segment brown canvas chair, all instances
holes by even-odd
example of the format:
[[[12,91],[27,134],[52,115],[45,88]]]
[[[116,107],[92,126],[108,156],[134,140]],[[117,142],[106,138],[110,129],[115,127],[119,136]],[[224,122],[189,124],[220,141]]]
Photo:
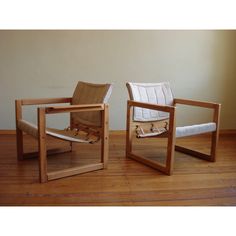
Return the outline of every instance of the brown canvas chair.
[[[79,82],[74,92],[73,97],[63,98],[28,99],[15,100],[16,114],[16,130],[17,152],[18,160],[21,160],[30,155],[23,152],[23,132],[29,134],[38,140],[39,153],[32,153],[39,156],[39,170],[40,182],[48,182],[46,181],[73,175],[106,168],[108,160],[108,138],[109,126],[108,121],[109,117],[108,110],[108,100],[111,94],[112,88],[111,84],[94,84],[82,82]],[[70,142],[71,150],[73,142],[84,143],[89,143],[91,144],[97,142],[101,139],[101,162],[96,164],[90,164],[78,167],[69,168],[58,171],[50,172],[47,171],[47,154],[52,154],[54,153],[46,150],[46,135],[47,135]],[[70,126],[63,130],[54,129],[46,127],[46,114],[65,113],[70,112]],[[22,106],[26,105],[55,104],[58,103],[70,103],[70,105],[64,106],[38,107],[38,124],[35,125],[22,119]]]
[[[174,99],[169,83],[126,83],[130,98],[127,104],[127,119],[126,152],[126,156],[156,169],[169,175],[172,175],[174,164],[174,150],[201,158],[205,160],[214,162],[216,159],[216,150],[218,141],[219,131],[220,108],[220,104],[182,99]],[[138,138],[168,138],[167,147],[167,156],[165,165],[156,162],[145,157],[136,155],[132,151],[132,140],[135,135]],[[213,121],[208,123],[201,124],[181,127],[176,128],[175,124],[176,108],[176,104],[181,104],[201,107],[211,109],[213,110]],[[209,155],[185,148],[185,147],[175,145],[175,139],[179,137],[185,137],[205,133],[210,132],[212,133],[211,144],[211,150]]]

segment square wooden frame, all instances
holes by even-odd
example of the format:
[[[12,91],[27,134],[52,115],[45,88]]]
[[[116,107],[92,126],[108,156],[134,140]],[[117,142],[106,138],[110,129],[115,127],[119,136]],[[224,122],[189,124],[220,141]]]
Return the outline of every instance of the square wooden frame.
[[[181,152],[203,159],[208,161],[215,162],[216,158],[216,153],[219,136],[219,131],[220,111],[221,105],[216,103],[203,102],[199,101],[190,100],[182,99],[174,99],[174,106],[170,106],[154,104],[139,102],[131,100],[127,100],[127,114],[126,137],[126,156],[160,171],[170,176],[173,172],[174,164],[174,150]],[[167,138],[167,153],[166,162],[164,166],[159,163],[142,156],[135,155],[132,151],[132,137],[135,131],[133,124],[138,122],[133,120],[133,107],[138,107],[166,112],[169,113],[169,127],[168,132],[164,135],[160,135],[160,138]],[[196,151],[180,146],[175,145],[175,141],[176,139],[175,135],[176,125],[176,104],[181,104],[186,105],[197,106],[205,108],[213,109],[213,120],[216,124],[216,131],[212,132],[211,143],[211,150],[209,155]]]
[[[75,105],[62,106],[46,107],[39,107],[37,111],[38,117],[38,147],[39,151],[35,153],[30,153],[33,155],[25,154],[23,150],[23,132],[18,125],[18,121],[22,119],[22,106],[25,105],[53,104],[58,103],[71,103],[72,98],[48,98],[44,99],[29,99],[17,100],[15,101],[16,115],[16,134],[17,152],[17,156],[18,160],[22,160],[29,156],[39,156],[39,181],[42,183],[52,180],[68,176],[84,173],[101,169],[107,168],[108,159],[108,155],[109,129],[109,121],[108,104],[97,104]],[[60,153],[62,151],[47,151],[46,146],[46,114],[50,114],[70,112],[84,112],[87,111],[101,111],[102,117],[102,125],[100,130],[101,136],[101,162],[94,164],[89,164],[84,166],[78,167],[74,167],[52,172],[47,172],[47,154],[51,154],[49,155]],[[71,149],[72,145],[70,141]]]

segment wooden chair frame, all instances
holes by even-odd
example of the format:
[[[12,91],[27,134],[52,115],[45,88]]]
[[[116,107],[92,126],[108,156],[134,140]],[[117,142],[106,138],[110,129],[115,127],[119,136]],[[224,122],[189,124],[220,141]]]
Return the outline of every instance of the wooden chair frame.
[[[139,102],[131,100],[127,100],[127,116],[126,139],[126,157],[131,158],[142,163],[147,165],[164,173],[170,176],[173,172],[174,164],[174,150],[181,152],[200,158],[205,160],[214,162],[216,159],[216,150],[218,142],[219,134],[219,129],[220,111],[221,105],[216,103],[198,101],[182,99],[174,99],[174,106],[161,105]],[[132,141],[133,135],[135,131],[135,124],[140,123],[133,121],[133,107],[138,107],[160,111],[169,113],[169,127],[168,132],[164,134],[156,137],[157,138],[167,138],[167,154],[165,166],[161,164],[142,156],[138,156],[132,152]],[[213,120],[216,124],[216,131],[212,132],[211,143],[211,151],[209,155],[199,152],[180,146],[175,145],[176,117],[176,104],[181,104],[186,105],[197,106],[205,108],[213,109]],[[144,122],[149,124],[153,122],[151,122]]]
[[[48,181],[68,176],[84,173],[101,169],[107,168],[108,158],[108,152],[109,130],[109,123],[108,104],[97,104],[75,105],[62,106],[44,107],[39,107],[37,111],[38,117],[38,144],[39,152],[33,153],[24,153],[23,148],[23,132],[18,126],[18,120],[22,119],[22,106],[27,105],[53,104],[60,103],[71,103],[72,98],[48,98],[44,99],[29,99],[17,100],[15,101],[16,115],[16,134],[17,152],[17,156],[18,160],[22,160],[29,157],[35,156],[39,156],[39,179],[42,184]],[[46,115],[49,114],[61,113],[70,112],[84,112],[86,111],[101,111],[102,117],[102,125],[100,129],[101,135],[101,162],[96,164],[89,164],[84,166],[78,167],[74,167],[52,172],[47,172],[47,155],[57,154],[66,152],[63,150],[48,150],[47,152],[46,145]],[[72,143],[70,143],[70,152],[72,148]]]

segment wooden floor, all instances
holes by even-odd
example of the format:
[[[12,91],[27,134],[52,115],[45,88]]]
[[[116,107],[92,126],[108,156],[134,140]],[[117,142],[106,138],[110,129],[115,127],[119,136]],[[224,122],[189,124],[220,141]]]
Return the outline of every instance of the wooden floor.
[[[177,205],[182,206],[188,205],[192,206],[199,205],[225,205],[229,206],[236,205],[236,134],[221,135],[219,147],[219,155],[216,163],[212,163],[183,154],[176,152],[174,172],[173,176],[167,176],[153,169],[129,159],[125,159],[125,138],[124,134],[114,133],[110,135],[110,156],[108,169],[97,171],[53,181],[43,184],[38,183],[38,163],[37,159],[30,159],[18,162],[16,159],[15,135],[0,135],[0,205],[78,205],[93,206],[104,205],[120,206],[125,205],[132,206],[136,205],[141,206],[158,206],[162,205],[167,206]],[[99,160],[99,145],[95,145],[75,144],[73,152],[48,157],[49,170],[53,170],[90,162],[95,162]],[[165,154],[164,148],[166,144],[164,140],[148,139],[150,140],[137,140],[134,146],[137,153],[163,161]],[[188,147],[195,147],[199,150],[207,152],[206,148],[209,143],[209,137],[205,136],[184,139],[177,142]],[[25,136],[25,147],[27,151],[32,151],[37,149],[37,142],[29,136]],[[50,147],[67,147],[69,144],[53,139],[49,139]]]

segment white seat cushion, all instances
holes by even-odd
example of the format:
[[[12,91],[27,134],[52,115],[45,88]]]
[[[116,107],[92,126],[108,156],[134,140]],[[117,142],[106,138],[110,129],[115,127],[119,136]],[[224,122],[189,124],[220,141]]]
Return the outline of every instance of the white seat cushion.
[[[212,132],[216,130],[216,123],[212,122],[208,123],[206,123],[194,125],[189,126],[177,127],[176,130],[176,136],[177,138],[200,134],[210,132]]]

